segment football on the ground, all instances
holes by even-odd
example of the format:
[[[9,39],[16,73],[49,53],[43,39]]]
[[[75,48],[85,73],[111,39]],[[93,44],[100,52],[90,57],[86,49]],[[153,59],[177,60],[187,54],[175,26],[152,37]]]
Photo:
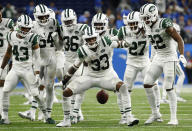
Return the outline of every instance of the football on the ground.
[[[97,94],[96,96],[97,100],[100,104],[105,104],[107,102],[109,95],[107,94],[108,93],[103,90],[100,90]]]

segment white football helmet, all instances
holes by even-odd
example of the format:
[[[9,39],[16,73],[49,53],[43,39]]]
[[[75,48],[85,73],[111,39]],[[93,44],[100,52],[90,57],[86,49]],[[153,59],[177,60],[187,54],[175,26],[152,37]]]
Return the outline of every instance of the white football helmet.
[[[75,11],[72,9],[67,9],[63,10],[61,14],[61,18],[62,26],[64,26],[70,31],[72,31],[77,23],[77,17]]]
[[[41,25],[44,26],[48,24],[50,17],[50,10],[47,6],[43,4],[40,4],[36,6],[33,13],[35,20],[36,21]]]
[[[140,16],[145,23],[146,25],[151,26],[153,23],[154,22],[158,19],[158,11],[157,7],[153,4],[147,4],[143,5],[140,9]]]
[[[108,26],[108,22],[109,22],[108,18],[105,14],[101,13],[99,13],[93,16],[91,24],[93,28],[94,26],[96,33],[100,33],[99,34],[107,30]]]
[[[98,38],[99,34],[97,32],[96,34],[95,28],[91,27],[87,27],[89,28],[86,28],[84,33],[86,34],[83,35],[83,39],[84,41],[90,49],[96,48],[98,44]]]
[[[140,13],[137,11],[133,11],[129,13],[127,17],[127,25],[129,28],[131,32],[136,33],[139,31],[140,28],[141,30],[142,26],[142,20],[140,18]]]
[[[28,33],[30,33],[31,30],[33,26],[33,24],[32,20],[29,16],[25,15],[21,15],[18,19],[16,25],[16,30],[20,36],[25,37],[26,37]]]

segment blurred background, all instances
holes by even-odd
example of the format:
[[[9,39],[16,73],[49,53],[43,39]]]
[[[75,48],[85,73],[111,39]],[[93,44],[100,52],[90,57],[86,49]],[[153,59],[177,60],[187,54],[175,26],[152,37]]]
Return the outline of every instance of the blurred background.
[[[186,76],[184,84],[190,83],[192,84],[192,39],[192,0],[36,0],[32,1],[26,0],[0,0],[0,9],[4,17],[11,18],[16,21],[19,16],[24,13],[29,15],[33,20],[33,11],[34,7],[38,4],[44,4],[55,11],[57,20],[60,22],[60,14],[63,9],[70,8],[74,9],[77,14],[78,18],[78,22],[83,23],[90,24],[93,15],[97,13],[97,12],[101,12],[106,13],[109,18],[109,28],[115,28],[119,29],[120,27],[124,25],[122,18],[123,14],[127,15],[130,11],[135,10],[139,11],[139,9],[143,4],[148,3],[154,3],[158,8],[160,17],[164,17],[172,19],[175,22],[180,25],[181,31],[181,35],[185,43],[185,56],[188,62],[187,66],[186,68],[182,67],[184,69]],[[121,49],[121,50],[116,49],[114,55],[114,67],[122,80],[125,68],[126,51]]]

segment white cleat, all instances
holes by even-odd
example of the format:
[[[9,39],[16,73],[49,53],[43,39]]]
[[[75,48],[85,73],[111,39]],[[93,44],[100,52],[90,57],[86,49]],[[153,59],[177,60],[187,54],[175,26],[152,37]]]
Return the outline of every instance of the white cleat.
[[[39,109],[38,116],[38,121],[45,121],[43,112],[40,110]]]
[[[179,102],[186,102],[186,100],[179,96],[177,98],[178,103]]]
[[[28,119],[32,121],[35,121],[35,112],[33,112],[29,110],[24,112],[19,112],[18,115],[22,118]]]
[[[1,119],[0,121],[0,125],[3,124],[8,124],[6,125],[10,124],[10,121],[8,119]]]
[[[139,121],[140,120],[136,118],[135,119],[133,115],[129,116],[127,118],[127,125],[130,126],[138,125]]]
[[[159,113],[155,113],[153,114],[149,117],[149,119],[143,124],[147,125],[153,123],[154,121],[158,122],[162,122],[163,121],[161,117],[161,114]]]
[[[160,102],[162,104],[168,104],[169,102],[169,100],[165,99],[161,99]]]
[[[171,120],[166,124],[171,125],[178,125],[178,120],[176,118],[175,120]]]
[[[56,125],[56,127],[71,127],[71,123],[70,118],[65,118],[64,120]]]
[[[127,124],[127,119],[125,115],[121,115],[121,120],[119,122],[120,125]]]
[[[78,115],[78,119],[79,121],[83,121],[84,119],[84,117],[81,109],[80,107]]]

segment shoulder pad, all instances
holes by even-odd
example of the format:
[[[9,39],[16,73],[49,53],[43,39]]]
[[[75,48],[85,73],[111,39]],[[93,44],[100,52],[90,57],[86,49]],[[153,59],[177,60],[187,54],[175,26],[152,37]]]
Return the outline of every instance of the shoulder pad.
[[[10,42],[12,38],[12,35],[13,31],[9,31],[11,32],[8,32],[6,38],[8,42]]]
[[[84,58],[88,55],[87,54],[83,46],[82,46],[80,47],[79,47],[77,51],[79,58],[83,59]]]
[[[104,47],[108,45],[110,46],[112,42],[109,38],[110,37],[105,36],[100,38],[102,39],[101,40],[104,46]]]
[[[32,45],[36,45],[37,44],[39,39],[39,35],[35,34],[36,33],[31,33],[31,35],[29,37],[29,42],[33,43],[32,44]]]
[[[14,28],[14,23],[12,19],[8,19],[7,22],[6,27],[12,29]]]
[[[160,24],[162,27],[163,28],[173,27],[173,23],[171,19],[167,18],[165,18],[161,20],[160,23]]]

